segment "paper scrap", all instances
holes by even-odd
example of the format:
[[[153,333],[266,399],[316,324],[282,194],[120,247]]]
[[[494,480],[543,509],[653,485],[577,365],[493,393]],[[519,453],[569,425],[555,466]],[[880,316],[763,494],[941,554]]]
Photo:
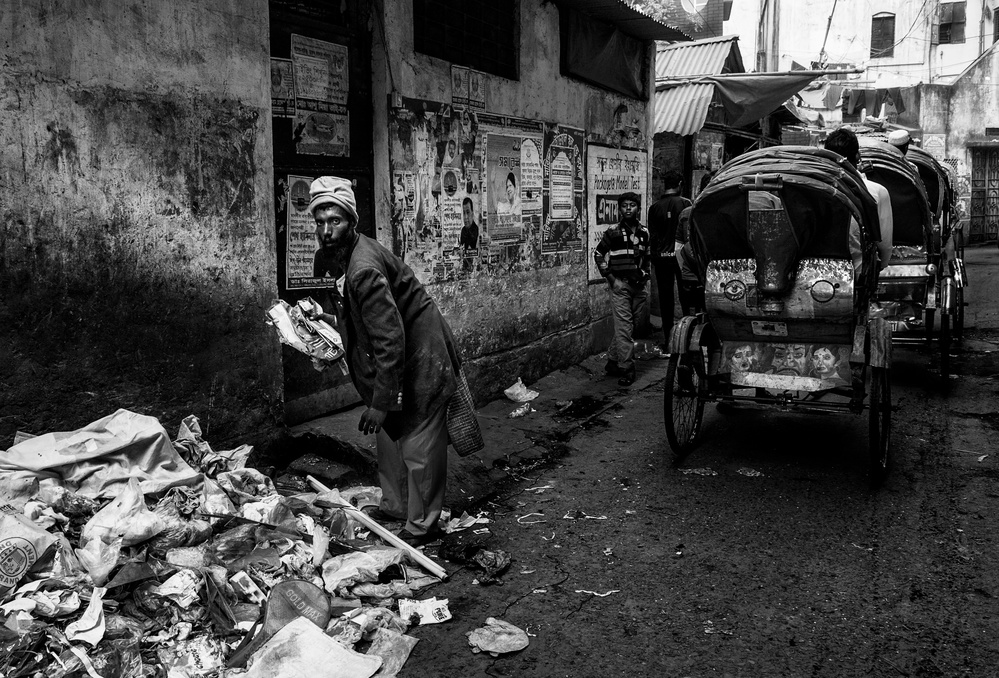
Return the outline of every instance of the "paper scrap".
[[[399,604],[399,616],[406,620],[410,620],[414,616],[419,617],[419,625],[436,624],[450,620],[452,616],[448,608],[448,599],[439,599],[432,597],[425,600],[400,599]]]

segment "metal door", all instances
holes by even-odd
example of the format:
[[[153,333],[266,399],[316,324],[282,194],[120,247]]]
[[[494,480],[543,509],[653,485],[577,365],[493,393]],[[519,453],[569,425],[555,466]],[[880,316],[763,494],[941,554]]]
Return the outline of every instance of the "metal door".
[[[999,147],[980,147],[972,149],[972,164],[969,243],[977,243],[995,241],[999,235]]]

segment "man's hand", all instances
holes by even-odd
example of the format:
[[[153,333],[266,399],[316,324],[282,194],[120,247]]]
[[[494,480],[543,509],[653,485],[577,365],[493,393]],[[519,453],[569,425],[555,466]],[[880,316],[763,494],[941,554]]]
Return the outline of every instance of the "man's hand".
[[[374,434],[380,431],[387,414],[385,411],[368,407],[362,414],[359,421],[358,430],[365,434]]]
[[[608,284],[609,288],[613,289],[615,285],[616,277],[612,274],[608,274],[606,277]]]

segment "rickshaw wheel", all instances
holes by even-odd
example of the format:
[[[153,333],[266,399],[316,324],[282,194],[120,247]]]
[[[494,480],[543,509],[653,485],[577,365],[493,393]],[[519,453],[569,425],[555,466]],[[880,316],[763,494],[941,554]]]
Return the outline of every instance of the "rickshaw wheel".
[[[891,440],[891,392],[888,368],[872,367],[869,397],[869,476],[872,487],[879,487],[887,477],[889,469]]]
[[[940,317],[939,347],[940,353],[940,374],[943,379],[948,379],[950,372],[950,356],[951,340],[950,317],[949,313],[941,312]]]
[[[696,368],[690,355],[686,353],[674,353],[670,358],[668,365],[664,398],[664,418],[667,438],[674,455],[674,462],[680,462],[689,454],[693,447],[702,422],[704,406],[704,400],[700,397],[702,376]]]

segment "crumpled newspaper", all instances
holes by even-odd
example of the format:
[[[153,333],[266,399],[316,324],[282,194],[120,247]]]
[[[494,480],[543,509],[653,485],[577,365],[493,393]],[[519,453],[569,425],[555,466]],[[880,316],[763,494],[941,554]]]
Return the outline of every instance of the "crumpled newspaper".
[[[322,371],[331,365],[337,365],[344,375],[348,373],[343,342],[339,332],[323,320],[312,320],[306,315],[314,309],[318,312],[322,311],[321,307],[308,297],[298,301],[294,307],[282,300],[277,300],[267,312],[267,322],[277,329],[281,342],[312,358],[313,367],[318,371]]]
[[[486,652],[495,657],[500,654],[522,650],[528,646],[529,640],[526,632],[508,622],[496,618],[488,617],[485,626],[466,633],[473,653]]]

